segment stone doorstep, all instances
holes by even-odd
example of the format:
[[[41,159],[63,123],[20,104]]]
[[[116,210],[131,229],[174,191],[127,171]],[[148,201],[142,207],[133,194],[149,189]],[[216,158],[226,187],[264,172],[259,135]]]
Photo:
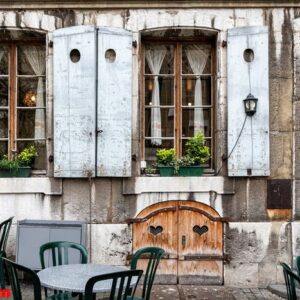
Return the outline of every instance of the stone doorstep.
[[[275,285],[270,285],[268,286],[268,290],[277,295],[285,299],[287,299],[287,292],[286,287],[285,285],[281,285],[277,284],[278,285],[273,284]],[[300,297],[300,289],[298,288],[296,288],[297,298]]]

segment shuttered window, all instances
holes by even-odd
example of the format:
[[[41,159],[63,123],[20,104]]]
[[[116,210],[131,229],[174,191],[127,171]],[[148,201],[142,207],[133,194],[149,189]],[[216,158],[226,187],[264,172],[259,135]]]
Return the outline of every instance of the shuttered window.
[[[38,156],[34,161],[33,169],[46,170],[46,128],[45,117],[46,113],[45,94],[45,75],[46,71],[45,48],[45,40],[38,38],[33,35],[29,35],[25,42],[24,32],[21,39],[13,40],[9,38],[9,30],[7,35],[1,34],[1,36],[4,40],[0,41],[0,159],[6,154],[10,159],[29,145],[33,145],[37,148]]]
[[[143,156],[149,168],[156,159],[156,151],[160,148],[175,148],[177,157],[184,155],[186,150],[185,145],[188,139],[194,136],[200,130],[205,134],[206,145],[210,147],[213,156],[214,150],[213,134],[214,130],[214,99],[215,65],[215,37],[204,37],[200,32],[196,33],[186,30],[182,30],[170,39],[158,37],[159,33],[143,37],[143,81],[142,93],[144,114],[143,125]],[[209,169],[213,168],[212,159],[205,165]]]
[[[103,177],[107,176],[126,177],[131,176],[131,116],[132,40],[132,33],[118,28],[97,28],[93,26],[76,26],[57,30],[53,33],[54,39],[54,177]]]
[[[268,56],[269,52],[268,47],[269,42],[268,33],[268,28],[264,26],[251,26],[247,27],[239,27],[228,30],[227,65],[227,77],[228,127],[228,176],[270,176],[269,118],[269,63]],[[251,116],[246,116],[243,101],[250,93],[258,99],[256,113]]]

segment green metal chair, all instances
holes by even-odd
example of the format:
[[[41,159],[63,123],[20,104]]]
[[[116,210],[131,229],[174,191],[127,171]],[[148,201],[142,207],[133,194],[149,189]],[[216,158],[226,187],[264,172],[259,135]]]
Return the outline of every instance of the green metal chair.
[[[49,254],[50,261],[50,265],[54,266],[61,265],[69,264],[69,250],[73,249],[79,251],[80,257],[79,263],[86,264],[88,259],[88,253],[86,248],[82,245],[77,243],[64,241],[54,241],[42,245],[39,252],[42,269],[46,268],[45,263],[46,254]],[[58,294],[60,293],[69,295],[71,293],[63,293],[60,291],[54,290],[54,294]],[[47,298],[48,292],[45,287],[45,294]],[[72,295],[77,295],[76,293]]]
[[[297,300],[296,290],[295,281],[297,281],[300,285],[300,277],[295,273],[294,273],[288,265],[284,263],[281,263],[282,268],[283,266],[283,271],[284,275],[286,288],[287,290],[287,294],[288,300]]]
[[[139,249],[134,255],[133,255],[131,263],[131,269],[134,270],[137,268],[137,264],[139,259],[142,258],[148,258],[148,263],[144,275],[142,293],[142,298],[136,297],[132,298],[135,300],[143,299],[144,300],[150,300],[150,296],[157,268],[160,261],[165,252],[162,248],[156,247],[147,247]]]
[[[79,251],[81,257],[79,262],[78,263],[86,264],[87,263],[88,255],[87,249],[82,245],[77,243],[64,241],[53,241],[55,242],[50,242],[42,245],[40,248],[40,257],[41,265],[44,270],[45,266],[45,257],[47,253],[51,254],[51,261],[50,265],[54,266],[61,265],[69,264],[69,251],[70,249],[74,249]]]
[[[3,290],[5,287],[5,279],[5,274],[4,270],[5,266],[2,261],[2,258],[6,258],[7,257],[6,252],[6,246],[10,229],[11,227],[13,217],[11,217],[0,223],[0,286]]]
[[[28,268],[24,266],[15,263],[5,258],[3,258],[3,260],[8,270],[8,274],[10,278],[11,287],[14,300],[26,300],[23,296],[19,278],[17,272],[18,271],[24,272],[32,284],[33,288],[33,292],[34,292],[32,300],[42,300],[41,291],[41,284],[39,278],[35,272]],[[46,300],[65,300],[75,299],[77,298],[73,298],[69,295],[61,294],[57,294],[46,298]]]
[[[298,256],[296,257],[296,261],[297,273],[300,278],[300,256]]]
[[[93,288],[96,283],[100,281],[109,280],[111,281],[111,288],[107,295],[105,299],[112,300],[129,300],[134,299],[133,297],[136,290],[137,285],[143,272],[142,270],[127,270],[129,271],[124,271],[107,274],[95,276],[89,279],[86,284],[85,289],[84,300],[95,300],[95,293],[93,293]],[[131,283],[133,277],[137,277],[137,280],[135,284]]]

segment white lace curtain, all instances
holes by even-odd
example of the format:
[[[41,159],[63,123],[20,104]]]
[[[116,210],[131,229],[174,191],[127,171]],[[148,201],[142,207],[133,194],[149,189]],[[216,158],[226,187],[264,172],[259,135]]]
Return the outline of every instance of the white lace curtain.
[[[23,49],[25,56],[36,76],[41,76],[45,74],[45,51],[43,48],[34,46],[29,46]],[[35,139],[45,139],[45,109],[36,109],[35,116],[35,136],[34,134]],[[44,107],[44,90],[43,77],[39,77],[38,80],[37,86],[36,107]]]
[[[154,74],[154,81],[151,100],[153,106],[151,110],[151,136],[156,138],[151,139],[152,145],[160,146],[162,144],[161,137],[161,113],[159,105],[160,105],[160,97],[158,77],[160,70],[166,54],[167,50],[165,46],[160,45],[158,46],[153,46],[147,49],[145,55],[146,53],[146,59],[152,74]]]
[[[188,61],[194,74],[202,74],[204,70],[207,60],[209,56],[209,50],[197,45],[191,45],[185,48],[185,52],[187,56]],[[199,75],[197,75],[196,79],[194,95],[194,105],[196,106],[194,110],[194,135],[196,135],[200,129],[204,134],[204,120],[203,109],[198,106],[202,106],[203,101],[202,100],[202,88],[201,79]]]

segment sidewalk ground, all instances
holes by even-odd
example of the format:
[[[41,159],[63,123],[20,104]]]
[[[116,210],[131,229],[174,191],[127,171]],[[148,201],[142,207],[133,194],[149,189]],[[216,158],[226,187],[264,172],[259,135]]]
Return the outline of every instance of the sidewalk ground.
[[[232,288],[221,286],[206,286],[184,285],[177,285],[172,286],[162,285],[157,285],[153,287],[151,300],[212,300],[216,299],[225,300],[261,300],[265,299],[272,300],[279,300],[283,298],[277,296],[266,289],[252,288]]]
[[[266,289],[254,288],[233,288],[221,286],[207,286],[185,285],[154,285],[152,291],[151,300],[219,300],[217,299],[224,300],[282,300],[282,298],[272,293]],[[33,300],[32,290],[26,285],[25,292],[25,296],[23,300]]]

